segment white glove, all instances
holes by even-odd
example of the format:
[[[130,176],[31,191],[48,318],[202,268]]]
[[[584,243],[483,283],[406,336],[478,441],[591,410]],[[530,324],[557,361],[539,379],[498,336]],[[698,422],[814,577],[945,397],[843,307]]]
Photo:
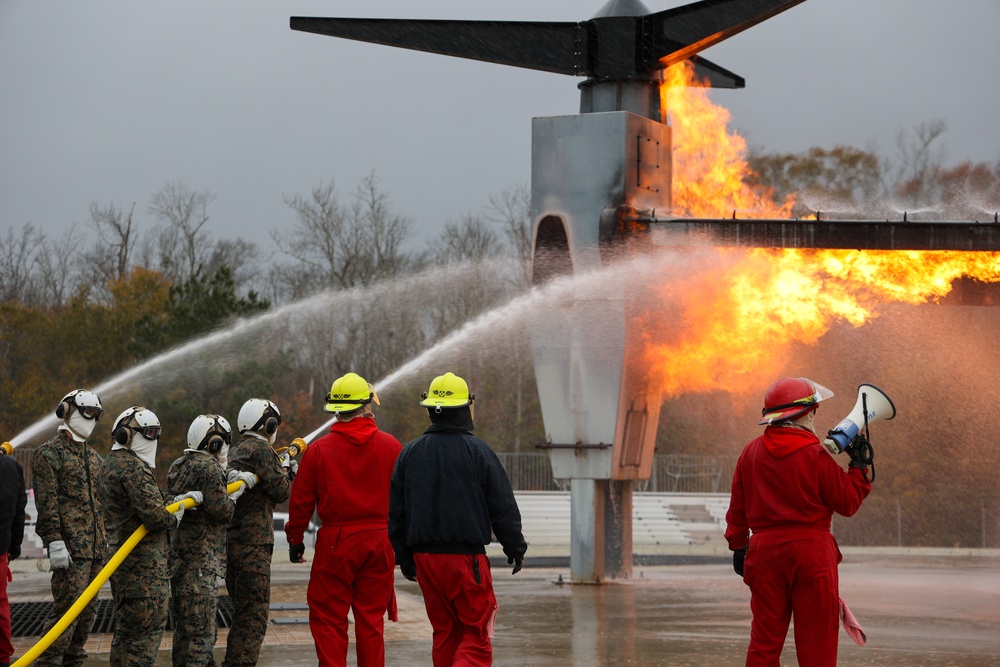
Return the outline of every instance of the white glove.
[[[73,562],[70,554],[66,546],[64,541],[60,540],[51,542],[48,548],[49,552],[50,565],[53,570],[61,570],[69,568]]]
[[[254,473],[242,471],[235,469],[230,469],[227,474],[227,482],[230,484],[239,481],[243,481],[247,490],[252,489],[258,481],[257,477]]]
[[[287,451],[281,455],[280,462],[282,468],[285,469],[289,479],[294,479],[298,470],[298,461],[292,458],[288,451]]]
[[[184,515],[186,507],[183,503],[184,499],[191,498],[196,504],[201,504],[203,500],[203,493],[200,491],[190,491],[178,496],[174,498],[174,502],[180,503],[179,507],[173,514],[177,520],[177,525],[179,525]]]
[[[235,502],[246,492],[248,486],[240,485],[236,491],[229,493],[229,499]]]
[[[181,502],[188,498],[193,499],[196,505],[200,505],[203,501],[203,492],[195,490],[187,492],[174,498],[174,502]]]

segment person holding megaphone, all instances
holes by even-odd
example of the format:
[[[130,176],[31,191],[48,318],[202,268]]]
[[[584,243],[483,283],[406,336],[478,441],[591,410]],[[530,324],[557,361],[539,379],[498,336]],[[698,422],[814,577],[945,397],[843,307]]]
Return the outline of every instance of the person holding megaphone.
[[[765,426],[763,434],[746,444],[739,458],[733,476],[725,536],[734,555],[733,568],[750,588],[752,619],[746,666],[778,666],[790,620],[794,617],[794,637],[798,664],[814,667],[833,667],[837,664],[838,624],[842,614],[837,569],[842,556],[830,528],[834,512],[849,518],[856,513],[872,488],[868,473],[870,447],[849,447],[852,458],[846,471],[831,457],[815,432],[814,422],[819,403],[833,396],[833,392],[808,378],[784,377],[772,384],[765,394],[760,425]]]

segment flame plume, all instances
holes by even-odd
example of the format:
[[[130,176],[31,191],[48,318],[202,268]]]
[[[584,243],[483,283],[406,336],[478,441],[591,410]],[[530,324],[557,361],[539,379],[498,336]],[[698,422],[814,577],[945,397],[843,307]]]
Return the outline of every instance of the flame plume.
[[[661,87],[661,108],[666,109],[672,129],[673,153],[673,202],[675,214],[688,217],[729,218],[735,210],[737,217],[773,218],[789,218],[795,201],[790,197],[780,204],[775,203],[770,190],[749,187],[746,182],[752,173],[746,161],[747,149],[745,139],[727,129],[730,118],[728,110],[709,101],[707,83],[695,79],[693,66],[687,60],[666,69]]]
[[[1000,253],[937,251],[885,251],[715,248],[691,263],[702,269],[653,288],[658,302],[640,317],[651,382],[666,398],[723,389],[736,394],[759,390],[779,373],[792,344],[816,345],[826,332],[842,322],[859,328],[878,315],[878,304],[895,303],[917,304],[940,299],[951,291],[953,281],[964,276],[985,282],[1000,282]],[[751,172],[746,161],[746,141],[728,130],[729,111],[710,102],[706,88],[692,78],[692,66],[685,62],[667,69],[660,95],[673,127],[674,154],[673,199],[676,214],[693,217],[729,217],[735,211],[742,218],[789,218],[794,199],[776,203],[769,191],[747,185]]]

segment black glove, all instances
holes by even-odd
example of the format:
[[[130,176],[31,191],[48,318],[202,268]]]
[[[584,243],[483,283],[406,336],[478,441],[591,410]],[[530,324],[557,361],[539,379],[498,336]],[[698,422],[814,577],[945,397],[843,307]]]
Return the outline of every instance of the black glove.
[[[21,553],[21,548],[20,544],[15,545],[11,544],[8,552],[9,560],[14,560],[20,557]]]
[[[733,568],[736,574],[743,576],[744,572],[744,565],[747,548],[745,546],[744,548],[733,550]]]
[[[411,559],[410,559],[400,564],[400,571],[406,579],[413,582],[417,581],[416,576],[416,569],[415,562]]]
[[[289,544],[289,559],[291,563],[302,563],[306,562],[303,557],[305,549],[304,543],[298,544]]]
[[[522,569],[523,565],[523,557],[508,557],[508,565],[513,565],[512,574],[516,574]]]
[[[863,435],[858,435],[846,450],[850,457],[849,468],[858,468],[868,473],[867,477],[869,481],[873,482],[875,478],[874,463],[873,464],[874,455],[872,446],[869,440]],[[870,466],[870,472],[867,471]]]

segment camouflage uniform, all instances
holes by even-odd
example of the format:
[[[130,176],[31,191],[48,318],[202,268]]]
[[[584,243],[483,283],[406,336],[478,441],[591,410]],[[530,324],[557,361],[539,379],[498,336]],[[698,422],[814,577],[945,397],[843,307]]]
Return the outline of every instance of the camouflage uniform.
[[[222,667],[237,667],[245,665],[256,665],[260,648],[267,629],[270,599],[270,567],[274,543],[273,509],[275,504],[287,501],[290,495],[290,480],[280,465],[279,458],[266,439],[247,432],[245,438],[229,450],[229,468],[255,473],[259,479],[254,488],[244,493],[237,502],[235,512],[227,533],[227,551],[226,586],[234,606],[233,623],[228,635],[226,655]]]
[[[167,618],[169,587],[169,546],[166,532],[177,527],[177,519],[166,510],[163,495],[157,486],[152,469],[129,449],[113,449],[101,465],[98,483],[112,547],[119,547],[143,524],[149,531],[111,576],[111,584],[115,605],[115,629],[110,652],[110,665],[117,667],[151,667],[155,662]]]
[[[47,548],[54,541],[64,541],[73,561],[69,568],[52,571],[51,586],[54,603],[54,623],[62,617],[102,569],[107,549],[107,542],[101,504],[97,491],[97,480],[101,457],[85,442],[77,442],[63,428],[57,434],[34,452],[32,460],[33,485],[38,516],[35,530]],[[84,649],[96,611],[96,602],[92,600],[68,627],[34,663],[41,667],[82,665],[88,654]]]
[[[176,570],[171,579],[174,623],[172,657],[173,667],[214,667],[213,649],[217,636],[216,618],[218,594],[217,578],[224,575],[226,527],[233,515],[235,504],[228,498],[225,474],[215,456],[206,452],[188,450],[171,465],[167,477],[168,493],[175,497],[189,491],[202,491],[204,500],[200,506],[186,510],[182,523],[171,539]]]

